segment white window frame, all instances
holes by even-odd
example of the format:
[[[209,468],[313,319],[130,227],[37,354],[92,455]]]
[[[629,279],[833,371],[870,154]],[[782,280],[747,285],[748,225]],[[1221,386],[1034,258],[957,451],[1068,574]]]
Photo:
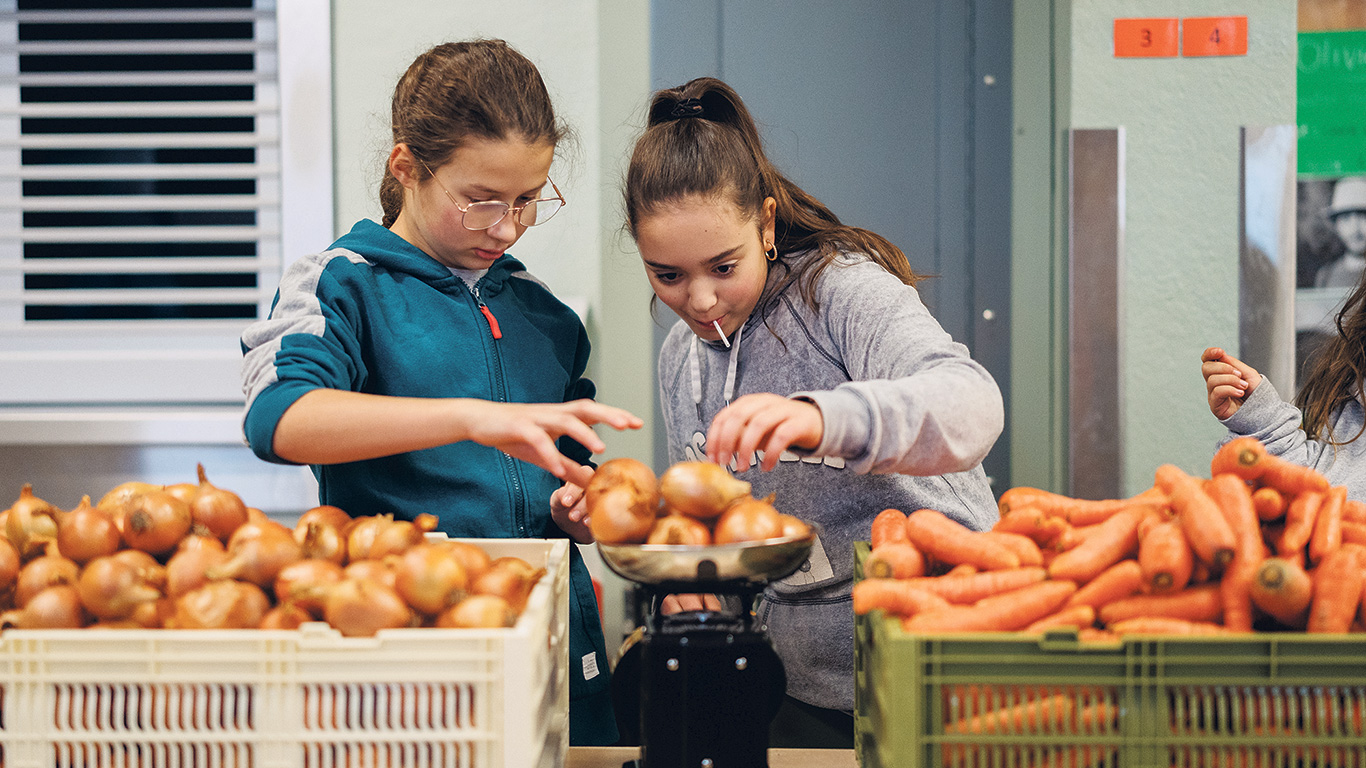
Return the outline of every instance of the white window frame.
[[[159,324],[154,330],[112,323],[101,328],[53,327],[7,318],[0,320],[0,445],[72,444],[241,444],[240,332],[249,320]],[[280,200],[278,221],[260,222],[280,230],[273,270],[261,268],[257,289],[259,317],[268,311],[281,271],[289,260],[325,247],[334,237],[331,30],[330,0],[260,0],[257,9],[275,7],[278,47],[279,121],[256,129],[279,131]],[[0,0],[0,88],[16,89],[17,13],[15,0]],[[0,287],[22,285],[22,266],[0,262]],[[0,163],[18,164],[18,147],[0,147]],[[0,230],[19,228],[16,206],[7,207],[17,215],[0,216]],[[0,197],[18,193],[17,177],[11,173],[9,183],[0,180]]]

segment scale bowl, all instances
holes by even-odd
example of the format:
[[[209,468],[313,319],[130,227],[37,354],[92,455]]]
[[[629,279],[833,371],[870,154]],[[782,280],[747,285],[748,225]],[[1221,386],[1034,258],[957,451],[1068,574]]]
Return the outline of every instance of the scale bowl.
[[[790,575],[805,561],[819,533],[819,528],[813,525],[810,532],[802,536],[769,539],[751,542],[705,546],[679,545],[597,545],[604,562],[617,574],[630,581],[650,585],[695,583],[700,584],[733,583],[745,585],[761,585]]]

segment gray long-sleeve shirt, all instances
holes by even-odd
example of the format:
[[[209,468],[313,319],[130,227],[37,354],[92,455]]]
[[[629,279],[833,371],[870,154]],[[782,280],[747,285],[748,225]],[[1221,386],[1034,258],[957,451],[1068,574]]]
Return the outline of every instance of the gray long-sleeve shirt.
[[[719,342],[702,342],[681,321],[672,328],[660,353],[659,378],[671,462],[704,459],[706,432],[714,416],[729,402],[751,392],[807,397],[820,408],[825,423],[822,444],[810,452],[785,452],[772,472],[751,469],[737,476],[751,483],[756,498],[776,493],[775,508],[821,526],[822,535],[801,570],[766,589],[759,611],[788,673],[788,694],[816,706],[849,711],[853,706],[853,618],[850,598],[854,541],[868,540],[872,519],[885,508],[934,508],[975,529],[987,529],[997,518],[996,504],[981,463],[1004,427],[1003,400],[995,380],[932,317],[914,290],[864,256],[847,256],[821,274],[815,290],[821,312],[814,313],[781,267],[771,270],[764,297],[728,350]]]
[[[1251,436],[1261,441],[1270,453],[1300,465],[1314,468],[1326,476],[1331,484],[1347,486],[1349,498],[1366,501],[1366,436],[1341,445],[1332,445],[1322,436],[1311,441],[1301,427],[1303,413],[1292,404],[1284,401],[1268,379],[1264,378],[1230,418],[1220,421],[1230,430],[1219,445],[1240,436]],[[1366,415],[1359,399],[1350,401],[1334,415],[1330,433],[1338,440],[1347,440],[1361,432]]]

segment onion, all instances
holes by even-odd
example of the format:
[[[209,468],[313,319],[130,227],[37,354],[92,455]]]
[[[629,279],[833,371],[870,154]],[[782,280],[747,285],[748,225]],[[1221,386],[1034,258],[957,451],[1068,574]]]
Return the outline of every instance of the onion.
[[[79,566],[70,559],[54,553],[41,556],[30,561],[22,567],[18,573],[15,586],[14,603],[21,608],[38,593],[50,587],[62,585],[74,585],[79,577]]]
[[[316,519],[307,523],[302,530],[296,527],[295,532],[295,539],[300,545],[302,554],[307,558],[327,560],[341,565],[345,563],[347,558],[346,541],[339,528],[330,523]]]
[[[100,557],[110,555],[119,550],[122,543],[120,533],[112,517],[104,510],[90,506],[90,496],[83,496],[78,507],[64,516],[58,526],[57,545],[62,555],[83,564]]]
[[[270,606],[269,599],[259,586],[244,582],[229,580],[211,582],[176,599],[174,616],[168,621],[168,626],[181,629],[241,629],[258,627]]]
[[[54,505],[33,495],[31,484],[26,483],[22,487],[19,497],[6,512],[5,534],[24,560],[43,554],[46,541],[55,541],[58,531],[56,521],[58,510]]]
[[[651,531],[646,543],[653,545],[682,545],[705,546],[711,544],[712,536],[710,529],[703,523],[694,518],[679,514],[669,514],[659,519]]]
[[[463,567],[447,548],[436,542],[419,544],[409,548],[399,557],[396,569],[395,589],[408,604],[421,613],[433,615],[459,602],[465,595],[467,576]]]
[[[491,568],[472,583],[469,590],[472,594],[495,595],[504,599],[516,613],[520,613],[524,608],[530,593],[544,571],[536,570],[530,572],[514,567]]]
[[[518,615],[503,598],[493,595],[473,595],[441,613],[436,619],[435,626],[445,628],[501,628],[514,626]]]
[[[164,589],[167,577],[165,568],[153,557],[149,554],[140,550],[132,549],[123,549],[110,556],[128,562],[137,568],[144,583],[160,590]]]
[[[47,587],[31,597],[22,608],[13,613],[14,625],[21,629],[63,629],[84,627],[87,622],[87,617],[80,602],[76,589],[68,583]]]
[[[663,473],[659,481],[659,491],[667,507],[672,511],[702,519],[716,518],[731,504],[749,496],[752,486],[747,482],[736,479],[722,466],[708,462],[689,461],[676,463]]]
[[[226,542],[237,528],[247,522],[247,507],[238,495],[230,491],[216,487],[208,481],[202,463],[197,465],[199,484],[198,492],[189,505],[193,521],[207,528],[214,536]]]
[[[93,560],[85,566],[77,583],[77,593],[82,604],[89,613],[100,619],[123,619],[128,617],[139,604],[157,601],[162,597],[162,593],[144,583],[139,569],[125,560],[104,556]]]
[[[135,481],[129,481],[116,486],[105,494],[97,503],[98,507],[107,511],[117,520],[121,519],[124,512],[136,496],[149,491],[159,491],[164,490],[165,486]]]
[[[17,549],[5,537],[0,537],[0,595],[9,592],[15,585],[20,568],[20,560]]]
[[[209,536],[187,536],[174,554],[168,561],[165,567],[166,595],[173,598],[179,597],[204,585],[209,581],[207,571],[211,568],[227,562],[228,556],[226,551],[216,538]],[[204,542],[212,542],[211,546]]]
[[[285,566],[279,573],[273,585],[274,591],[279,603],[292,603],[315,618],[322,616],[322,610],[327,591],[345,578],[343,567],[331,561],[318,559],[303,559]]]
[[[183,537],[190,532],[192,520],[189,508],[184,502],[162,490],[150,490],[133,497],[124,508],[122,531],[124,542],[130,547],[155,555],[164,555],[173,551]]]
[[[400,555],[411,547],[423,542],[426,533],[434,530],[438,522],[437,518],[431,514],[423,513],[416,516],[413,521],[399,520],[389,520],[379,527],[366,555],[367,559],[381,559],[389,555]]]
[[[779,518],[782,528],[781,536],[784,538],[798,538],[806,536],[811,532],[810,526],[804,521],[792,515],[786,514],[780,514]]]
[[[288,565],[303,559],[301,548],[294,539],[290,530],[280,525],[278,530],[262,525],[259,535],[241,537],[234,535],[230,540],[227,552],[229,559],[220,565],[208,568],[206,574],[210,580],[235,579],[250,582],[262,588],[271,587],[282,569]]]
[[[330,590],[324,604],[324,620],[347,637],[368,637],[383,629],[417,626],[416,618],[412,611],[395,590],[373,581],[347,578]]]
[[[296,539],[300,538],[309,525],[315,522],[320,522],[331,525],[340,530],[344,529],[352,520],[351,516],[343,510],[335,506],[329,505],[319,505],[304,512],[296,522],[295,529]]]
[[[589,527],[596,541],[606,544],[636,544],[645,542],[656,520],[655,507],[645,498],[641,497],[635,489],[627,486],[618,486],[596,494],[588,504]]]
[[[487,571],[491,563],[491,558],[481,547],[468,542],[436,539],[435,541],[445,548],[460,562],[470,581]]]
[[[146,602],[140,604],[134,608],[128,620],[143,628],[163,628],[174,615],[175,611],[175,600],[169,597],[163,597],[154,601]]]
[[[199,492],[201,486],[197,483],[178,483],[164,486],[163,490],[190,505]]]
[[[289,630],[298,629],[302,624],[316,620],[311,614],[298,606],[291,603],[283,603],[269,610],[262,619],[259,625],[260,629],[284,629]]]
[[[356,579],[369,581],[383,585],[391,589],[396,589],[397,573],[397,557],[392,557],[381,560],[360,560],[352,562],[344,567],[344,574],[347,579]]]
[[[714,532],[714,540],[716,544],[724,544],[757,541],[781,537],[783,533],[783,526],[778,512],[767,501],[751,499],[746,499],[735,504],[724,512],[717,520]]]

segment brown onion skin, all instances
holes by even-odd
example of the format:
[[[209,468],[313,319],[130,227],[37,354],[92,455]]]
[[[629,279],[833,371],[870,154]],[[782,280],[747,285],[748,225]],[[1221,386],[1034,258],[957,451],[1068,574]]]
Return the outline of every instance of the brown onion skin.
[[[504,599],[518,615],[523,610],[532,590],[539,579],[541,572],[528,573],[514,568],[492,568],[471,583],[468,591],[472,594],[494,595]]]
[[[144,583],[138,568],[124,560],[106,556],[93,560],[84,567],[77,583],[77,592],[84,609],[99,620],[127,619],[140,604],[154,602],[163,596],[160,592]]]
[[[291,604],[318,619],[322,616],[323,603],[328,589],[346,578],[342,567],[331,561],[318,559],[303,559],[285,566],[279,573],[272,586],[279,605]]]
[[[300,545],[304,558],[324,559],[344,566],[347,560],[346,538],[336,526],[316,519],[306,524],[303,530],[296,528],[295,539]]]
[[[15,605],[21,608],[31,599],[44,589],[61,585],[74,585],[79,578],[80,567],[73,561],[55,553],[41,556],[30,561],[20,569],[16,580],[14,599]]]
[[[6,539],[0,536],[0,593],[6,593],[13,588],[16,582],[20,568],[20,559],[17,549]]]
[[[45,588],[31,597],[17,613],[16,626],[21,629],[72,629],[84,627],[88,622],[88,617],[80,602],[76,589],[68,583]]]
[[[715,519],[731,504],[749,497],[751,485],[732,476],[729,471],[720,465],[701,461],[687,461],[674,464],[659,477],[659,492],[666,506],[679,513],[705,520]]]
[[[809,524],[797,517],[787,514],[780,514],[779,516],[783,538],[799,538],[809,535],[811,531]]]
[[[268,610],[259,625],[260,629],[282,629],[289,630],[298,629],[302,624],[317,620],[309,612],[292,603],[282,603]]]
[[[159,491],[164,490],[165,486],[143,482],[129,481],[116,486],[106,493],[98,502],[97,506],[108,511],[116,520],[121,520],[125,511],[135,497],[149,491]]]
[[[240,538],[234,535],[228,547],[229,561],[209,569],[207,574],[210,579],[236,579],[249,582],[263,588],[271,588],[282,569],[303,559],[302,550],[294,539],[290,530],[281,526],[279,530],[264,528],[260,536]]]
[[[78,506],[64,517],[58,525],[57,544],[60,553],[81,565],[97,558],[113,554],[118,551],[122,544],[121,534],[111,515],[97,507],[91,507],[89,496],[84,496]]]
[[[592,502],[588,502],[589,527],[596,541],[608,545],[638,544],[646,541],[656,519],[655,508],[630,487],[618,486],[597,494]]]
[[[465,597],[468,578],[463,566],[439,542],[415,544],[397,558],[395,589],[410,606],[423,614],[434,615],[455,604]]]
[[[191,515],[194,522],[207,528],[213,535],[225,543],[237,529],[248,521],[247,506],[237,494],[213,485],[208,481],[202,462],[197,467],[199,482],[198,492],[189,504]]]
[[[228,562],[228,555],[216,538],[189,536],[184,541],[195,539],[206,539],[214,542],[214,546],[199,544],[187,546],[183,544],[167,562],[165,569],[165,586],[167,596],[175,598],[197,589],[210,581],[207,575],[208,570]]]
[[[743,543],[783,537],[783,527],[780,515],[771,505],[762,500],[748,499],[736,503],[728,509],[717,519],[713,535],[715,544]]]
[[[124,510],[121,528],[125,544],[131,548],[141,550],[153,555],[166,555],[172,552],[183,538],[190,532],[193,521],[188,506],[181,500],[162,490],[152,490],[135,496]]]
[[[650,533],[646,543],[652,545],[675,545],[706,546],[712,544],[712,535],[710,529],[702,522],[694,518],[679,514],[671,514],[658,519]]]
[[[445,540],[438,540],[442,546],[446,547],[465,569],[468,580],[472,580],[488,570],[492,561],[489,555],[480,547],[469,542]]]
[[[349,563],[344,567],[344,572],[347,579],[356,579],[372,581],[383,585],[391,589],[396,589],[397,573],[395,558],[387,558],[383,560],[360,560]]]
[[[370,637],[382,629],[418,626],[417,617],[396,591],[379,583],[357,579],[346,579],[330,590],[324,605],[324,620],[347,637]]]
[[[137,567],[144,582],[158,589],[164,589],[166,582],[166,571],[164,566],[155,558],[143,551],[134,549],[124,549],[114,553],[111,557],[129,562]]]
[[[58,532],[57,523],[59,511],[55,506],[33,494],[31,484],[25,483],[16,501],[5,512],[5,535],[18,551],[23,560],[43,555],[47,542],[55,541]]]
[[[245,629],[258,627],[270,607],[270,600],[261,588],[253,584],[230,580],[211,582],[177,599],[175,614],[167,623],[168,627],[183,629]]]
[[[302,513],[295,526],[296,539],[301,537],[303,532],[310,523],[320,522],[334,526],[339,530],[344,529],[352,520],[351,516],[340,508],[330,505],[319,505]]]
[[[491,595],[471,595],[459,603],[442,612],[436,619],[434,626],[442,628],[503,628],[515,626],[518,614],[502,597]]]

